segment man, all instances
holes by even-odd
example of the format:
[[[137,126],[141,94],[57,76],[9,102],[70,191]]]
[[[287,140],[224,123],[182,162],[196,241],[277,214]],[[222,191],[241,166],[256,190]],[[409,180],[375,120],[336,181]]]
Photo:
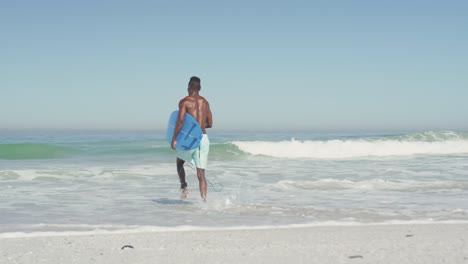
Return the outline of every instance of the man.
[[[188,96],[182,99],[179,103],[179,113],[172,141],[172,148],[175,149],[177,143],[176,139],[181,130],[186,112],[190,114],[199,124],[203,133],[203,136],[199,147],[193,150],[185,151],[177,150],[177,159],[176,164],[182,191],[181,196],[182,200],[186,198],[188,193],[187,184],[185,180],[185,171],[183,166],[186,161],[190,162],[193,160],[197,169],[197,175],[199,182],[200,193],[203,201],[206,202],[207,188],[205,174],[209,150],[209,140],[205,130],[212,127],[212,115],[209,103],[205,98],[199,95],[201,88],[201,79],[193,75],[188,84]]]

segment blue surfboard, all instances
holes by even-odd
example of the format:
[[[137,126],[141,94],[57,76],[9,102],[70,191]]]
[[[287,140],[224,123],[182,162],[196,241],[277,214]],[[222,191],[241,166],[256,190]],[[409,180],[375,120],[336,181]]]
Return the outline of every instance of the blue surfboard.
[[[202,136],[202,132],[201,128],[198,123],[190,114],[186,113],[184,119],[183,125],[181,130],[176,140],[177,142],[176,149],[185,151],[194,149],[199,147]],[[169,144],[171,145],[174,132],[178,117],[179,112],[178,110],[173,112],[170,116],[166,133],[166,138]]]

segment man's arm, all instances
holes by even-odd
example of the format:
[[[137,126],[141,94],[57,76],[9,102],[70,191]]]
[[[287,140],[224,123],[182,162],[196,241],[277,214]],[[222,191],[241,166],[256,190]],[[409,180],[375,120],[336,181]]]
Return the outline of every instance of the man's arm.
[[[186,110],[185,104],[185,100],[184,99],[179,102],[179,110],[178,117],[174,131],[171,147],[174,149],[176,148],[176,143],[177,145],[176,139],[182,128],[185,116]]]
[[[204,127],[208,128],[212,128],[213,122],[212,114],[209,103],[207,103],[207,113],[206,126]]]

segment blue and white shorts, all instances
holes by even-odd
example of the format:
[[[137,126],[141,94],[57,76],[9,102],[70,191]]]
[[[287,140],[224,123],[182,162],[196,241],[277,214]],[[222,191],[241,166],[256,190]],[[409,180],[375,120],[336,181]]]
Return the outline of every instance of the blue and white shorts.
[[[208,160],[208,156],[209,152],[210,144],[207,134],[203,134],[199,147],[192,150],[187,151],[177,150],[177,158],[181,159],[185,161],[190,161],[198,168],[202,169],[206,169]]]

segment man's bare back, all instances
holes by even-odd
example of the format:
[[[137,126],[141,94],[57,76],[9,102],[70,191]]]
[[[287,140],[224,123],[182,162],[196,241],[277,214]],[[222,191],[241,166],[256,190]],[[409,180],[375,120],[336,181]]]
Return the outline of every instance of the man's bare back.
[[[179,104],[179,109],[185,109],[185,112],[188,113],[195,118],[199,124],[202,130],[203,134],[206,134],[206,128],[212,128],[212,117],[210,109],[209,103],[204,97],[197,95],[193,96],[188,96],[181,100]],[[186,113],[180,113],[183,115]]]

